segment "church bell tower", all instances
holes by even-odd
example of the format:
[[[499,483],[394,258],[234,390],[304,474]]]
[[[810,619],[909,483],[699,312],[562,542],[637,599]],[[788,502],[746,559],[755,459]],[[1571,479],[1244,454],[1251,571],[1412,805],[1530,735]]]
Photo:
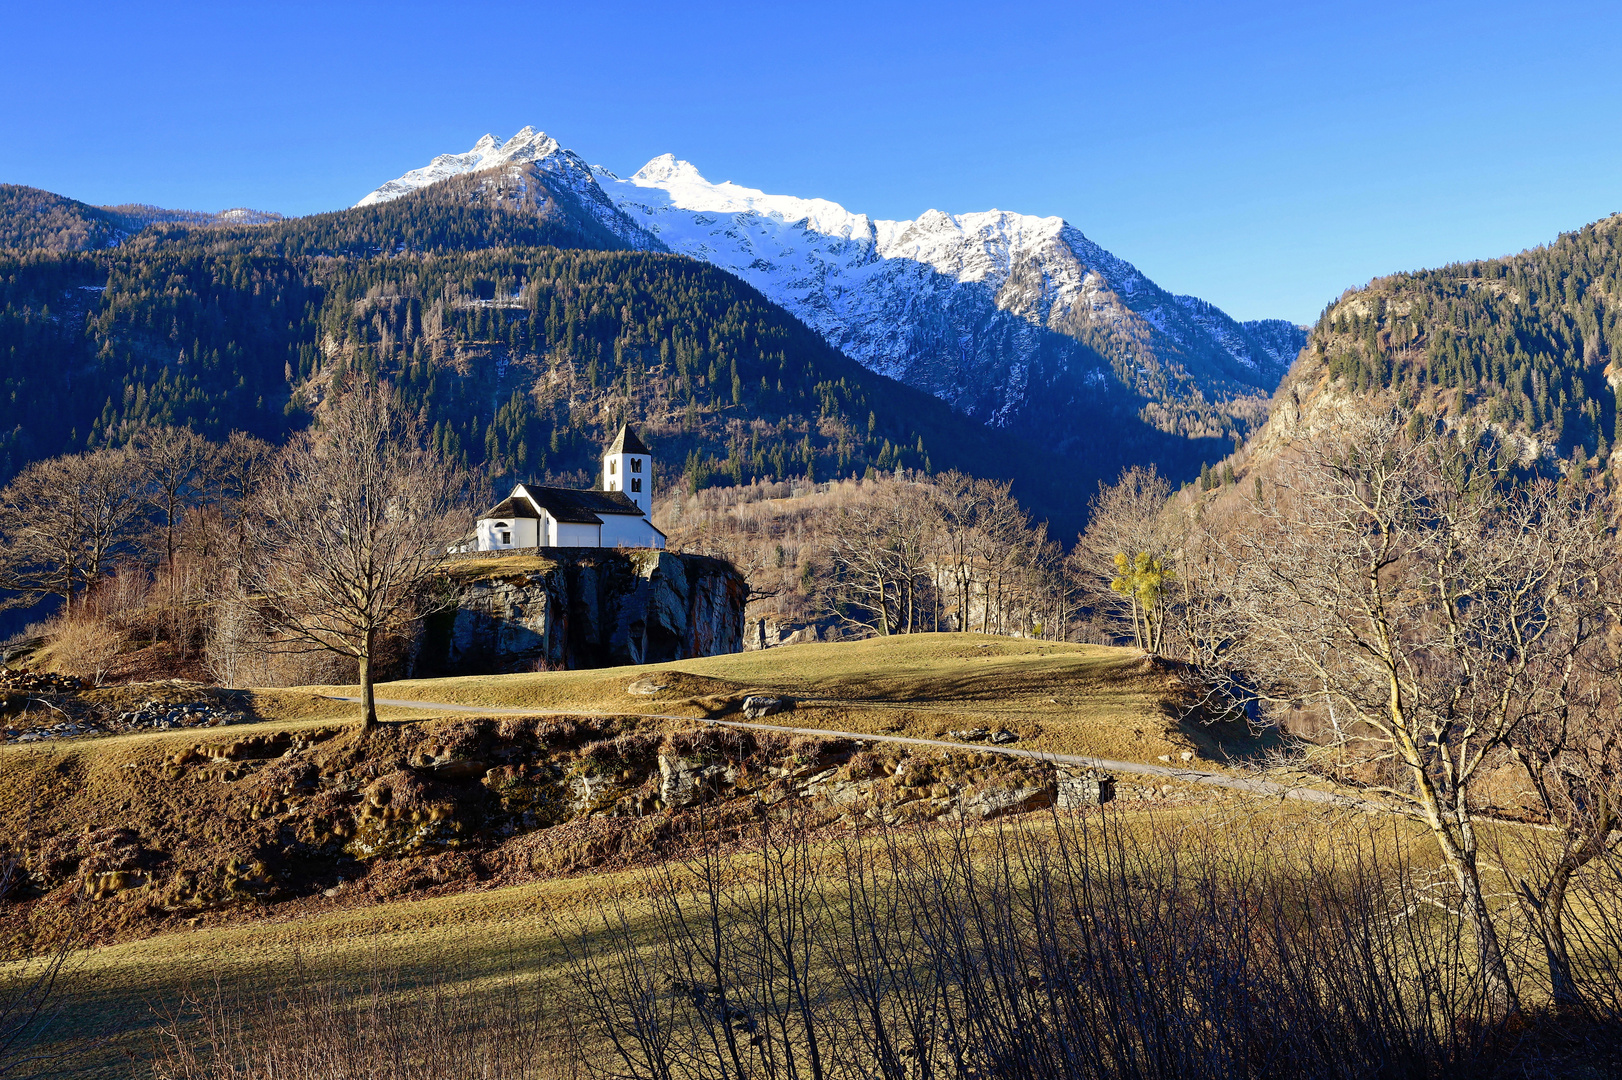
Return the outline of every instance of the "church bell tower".
[[[646,515],[651,513],[652,473],[652,455],[627,423],[622,428],[603,456],[603,487],[606,492],[622,491]]]

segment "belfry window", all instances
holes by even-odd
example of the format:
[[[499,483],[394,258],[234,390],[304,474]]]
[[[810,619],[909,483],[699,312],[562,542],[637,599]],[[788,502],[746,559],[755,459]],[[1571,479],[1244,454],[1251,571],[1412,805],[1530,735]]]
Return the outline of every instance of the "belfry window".
[[[638,492],[642,491],[640,478],[633,478],[631,482],[631,492]]]
[[[609,472],[611,475],[617,473],[617,461],[612,459],[609,461]]]
[[[641,472],[642,460],[634,457],[630,459],[631,471],[634,473]]]

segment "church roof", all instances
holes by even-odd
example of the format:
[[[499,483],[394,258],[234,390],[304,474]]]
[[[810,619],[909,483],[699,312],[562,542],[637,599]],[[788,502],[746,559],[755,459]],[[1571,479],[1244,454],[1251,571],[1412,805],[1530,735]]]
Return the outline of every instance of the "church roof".
[[[605,453],[605,456],[619,454],[630,454],[651,456],[651,453],[628,424],[623,424],[618,434]]]
[[[511,496],[480,516],[480,520],[506,518],[520,518],[535,519],[539,516],[528,500]]]
[[[530,498],[557,521],[567,523],[592,524],[601,522],[600,514],[643,516],[643,512],[625,493],[616,491],[579,490],[523,485]]]

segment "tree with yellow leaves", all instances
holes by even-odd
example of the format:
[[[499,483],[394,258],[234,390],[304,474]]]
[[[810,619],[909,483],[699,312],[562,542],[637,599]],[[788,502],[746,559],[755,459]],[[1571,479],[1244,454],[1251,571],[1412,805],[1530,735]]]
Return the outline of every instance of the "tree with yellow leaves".
[[[1113,558],[1117,573],[1110,586],[1113,591],[1127,597],[1130,602],[1135,640],[1139,648],[1152,653],[1159,650],[1164,629],[1166,592],[1176,576],[1163,559],[1148,552],[1117,552]]]

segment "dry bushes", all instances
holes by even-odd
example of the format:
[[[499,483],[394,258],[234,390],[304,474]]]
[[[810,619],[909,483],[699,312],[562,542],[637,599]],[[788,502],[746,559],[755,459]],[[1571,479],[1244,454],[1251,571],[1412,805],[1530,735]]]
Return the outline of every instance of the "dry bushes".
[[[1106,814],[1009,823],[990,831],[924,831],[850,840],[831,853],[802,837],[761,830],[754,851],[736,859],[717,853],[651,874],[651,911],[623,903],[568,931],[567,1017],[598,1075],[671,1080],[772,1076],[914,1080],[927,1077],[1164,1078],[1564,1075],[1573,1062],[1607,1061],[1617,1045],[1614,1012],[1567,1016],[1559,1027],[1497,1020],[1491,997],[1471,971],[1477,959],[1468,928],[1400,855],[1389,826],[1349,826],[1334,850],[1293,848],[1229,825],[1167,828],[1143,840]],[[1594,944],[1615,962],[1622,936],[1596,922]],[[1537,974],[1518,968],[1529,996]]]
[[[1581,882],[1583,1009],[1499,1019],[1478,977],[1470,932],[1430,868],[1408,863],[1399,823],[1341,821],[1336,843],[1309,848],[1289,820],[1170,817],[1154,822],[1103,812],[953,829],[883,830],[835,842],[763,824],[717,829],[692,861],[649,869],[641,887],[557,928],[565,956],[561,970],[413,986],[387,971],[354,980],[293,969],[279,985],[255,994],[206,990],[170,1020],[155,1074],[163,1080],[392,1080],[585,1076],[640,1080],[735,1080],[740,1077],[875,1080],[1238,1078],[1261,1076],[1420,1078],[1603,1075],[1618,1060],[1617,963],[1622,954],[1622,864],[1609,861]],[[1549,990],[1532,949],[1511,955],[1523,998],[1546,1002]]]
[[[102,619],[74,616],[55,620],[47,631],[53,661],[59,669],[77,674],[95,686],[101,687],[126,641],[126,633]]]

